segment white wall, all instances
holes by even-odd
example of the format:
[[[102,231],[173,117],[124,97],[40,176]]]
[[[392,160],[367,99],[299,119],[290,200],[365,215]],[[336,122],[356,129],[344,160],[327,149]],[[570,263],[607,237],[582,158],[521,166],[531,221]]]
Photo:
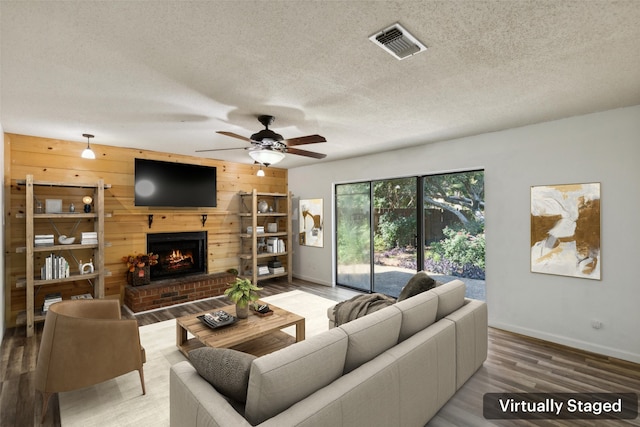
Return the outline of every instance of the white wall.
[[[640,325],[640,287],[637,275],[640,213],[640,169],[637,164],[640,159],[640,105],[513,129],[352,159],[319,164],[289,170],[289,186],[295,198],[323,198],[325,202],[325,248],[294,246],[294,276],[327,285],[333,285],[333,184],[345,182],[481,168],[485,169],[486,213],[486,279],[489,320],[492,326],[590,351],[640,363],[640,341],[637,330]],[[530,232],[530,186],[588,182],[601,182],[602,281],[531,273],[529,260]],[[601,321],[604,325],[599,331],[591,327],[592,318]]]

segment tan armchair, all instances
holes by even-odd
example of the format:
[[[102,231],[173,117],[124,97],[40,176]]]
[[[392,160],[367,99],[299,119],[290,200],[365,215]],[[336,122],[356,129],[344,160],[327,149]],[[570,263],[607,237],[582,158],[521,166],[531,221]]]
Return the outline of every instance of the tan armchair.
[[[118,300],[98,299],[94,300],[72,300],[55,303],[50,307],[46,316],[35,373],[35,389],[43,393],[42,420],[46,413],[50,397],[54,393],[74,390],[97,384],[135,370],[139,372],[142,389],[142,394],[146,394],[143,371],[143,364],[146,360],[144,350],[140,343],[138,325],[136,320],[121,319],[120,305]]]

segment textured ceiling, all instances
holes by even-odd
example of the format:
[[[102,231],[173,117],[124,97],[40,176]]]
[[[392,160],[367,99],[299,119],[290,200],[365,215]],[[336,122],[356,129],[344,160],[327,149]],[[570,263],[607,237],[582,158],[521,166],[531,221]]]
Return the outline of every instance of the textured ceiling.
[[[214,132],[226,131],[248,136],[262,128],[256,117],[259,113],[277,116],[272,128],[287,138],[317,133],[327,137],[328,143],[305,145],[304,149],[328,154],[324,161],[289,155],[278,167],[292,167],[487,132],[640,103],[640,1],[256,1],[1,1],[0,6],[1,32],[0,121],[5,132],[83,141],[82,132],[96,135],[92,143],[146,149],[251,163],[246,151],[241,149],[197,154],[196,150],[215,148],[243,148],[249,144]],[[371,42],[367,37],[397,21],[429,48],[425,52],[400,62]]]

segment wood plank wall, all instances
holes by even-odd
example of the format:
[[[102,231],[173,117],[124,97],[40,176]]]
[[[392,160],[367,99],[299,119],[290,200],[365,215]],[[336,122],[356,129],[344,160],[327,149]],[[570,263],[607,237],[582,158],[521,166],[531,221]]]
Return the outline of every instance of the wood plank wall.
[[[105,220],[105,240],[111,244],[106,248],[105,267],[112,275],[105,278],[105,293],[106,297],[123,299],[126,267],[121,258],[126,255],[146,252],[146,233],[151,233],[207,230],[208,234],[208,273],[223,272],[230,268],[238,268],[239,232],[238,213],[240,204],[238,192],[243,191],[288,192],[288,175],[285,169],[267,168],[265,177],[256,177],[257,166],[151,151],[90,144],[96,155],[96,160],[81,159],[80,154],[85,147],[84,143],[5,133],[4,143],[5,155],[5,277],[6,325],[14,326],[18,313],[25,310],[25,291],[15,286],[17,277],[25,277],[25,253],[16,253],[16,247],[24,246],[25,230],[24,219],[16,219],[15,214],[25,210],[24,186],[16,186],[16,180],[25,178],[27,174],[33,174],[35,180],[92,183],[101,178],[112,187],[105,191],[105,211],[113,215]],[[217,167],[218,206],[214,208],[180,209],[134,207],[134,158],[140,158],[198,164]],[[36,295],[36,306],[42,304],[45,293],[60,292],[64,298],[91,291],[89,285],[81,281],[48,287]],[[72,201],[81,212],[83,189],[63,195],[52,192],[48,197],[62,198],[65,211]],[[91,227],[88,221],[79,227],[75,234],[78,239],[83,227]],[[61,233],[71,228],[72,224],[61,224]],[[154,214],[152,228],[148,226],[148,214]],[[204,227],[201,222],[202,214],[209,216]],[[52,232],[50,227],[39,232]],[[42,265],[36,260],[36,267]]]

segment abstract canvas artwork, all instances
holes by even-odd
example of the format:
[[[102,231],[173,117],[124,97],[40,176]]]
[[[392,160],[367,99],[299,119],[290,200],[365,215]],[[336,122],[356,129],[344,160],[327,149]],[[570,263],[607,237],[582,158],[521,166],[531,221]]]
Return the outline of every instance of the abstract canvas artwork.
[[[531,186],[531,272],[552,274],[600,280],[601,276],[600,217],[600,183],[587,183],[581,184]]]
[[[300,245],[320,247],[323,247],[323,199],[301,199],[299,203],[300,210],[299,227],[299,241]]]

